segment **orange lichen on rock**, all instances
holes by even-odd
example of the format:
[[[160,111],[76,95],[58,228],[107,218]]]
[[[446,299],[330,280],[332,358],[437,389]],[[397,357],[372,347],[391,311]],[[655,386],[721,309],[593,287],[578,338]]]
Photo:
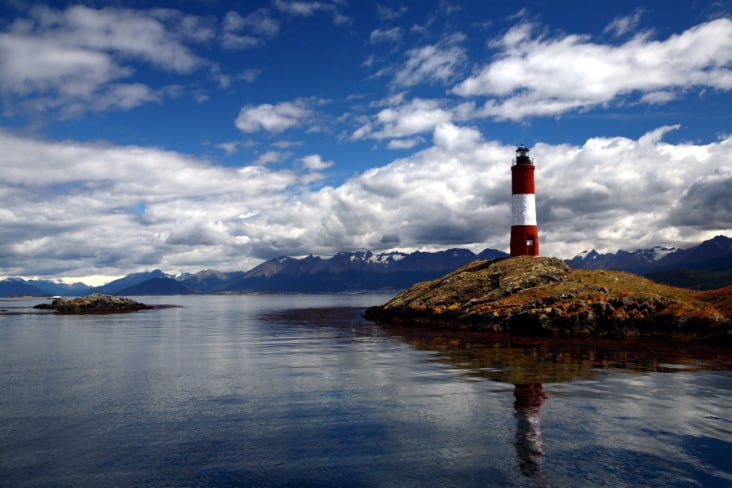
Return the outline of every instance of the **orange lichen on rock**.
[[[732,318],[732,285],[721,289],[698,292],[696,295],[698,299],[711,304],[724,315],[729,318]]]

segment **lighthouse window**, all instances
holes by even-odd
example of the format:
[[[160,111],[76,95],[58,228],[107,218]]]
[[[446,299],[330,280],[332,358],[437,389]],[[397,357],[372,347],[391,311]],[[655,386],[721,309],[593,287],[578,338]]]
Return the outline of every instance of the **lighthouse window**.
[[[526,245],[530,247],[534,246],[534,239],[532,238],[528,238],[530,239],[527,239]]]

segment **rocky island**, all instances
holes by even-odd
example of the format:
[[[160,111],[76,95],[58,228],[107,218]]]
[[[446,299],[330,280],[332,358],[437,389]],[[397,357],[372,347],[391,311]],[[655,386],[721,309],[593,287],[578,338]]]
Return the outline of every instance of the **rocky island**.
[[[87,314],[116,313],[131,312],[141,310],[154,308],[153,306],[144,304],[127,298],[100,294],[93,294],[88,296],[69,299],[63,298],[55,298],[51,304],[40,304],[33,307],[39,309],[51,309],[61,313],[74,314]]]
[[[658,284],[634,274],[614,271],[572,269],[561,259],[520,255],[516,257],[473,262],[437,280],[420,283],[401,293],[385,304],[367,309],[364,315],[370,320],[408,325],[471,329],[523,335],[612,337],[616,338],[639,337],[692,340],[719,340],[732,344],[732,287],[706,292],[699,292]]]

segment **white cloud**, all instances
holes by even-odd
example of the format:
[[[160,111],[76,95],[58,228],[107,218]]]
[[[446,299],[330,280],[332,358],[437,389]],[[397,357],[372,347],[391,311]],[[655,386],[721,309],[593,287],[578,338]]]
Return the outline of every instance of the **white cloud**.
[[[59,46],[54,43],[28,36],[9,35],[3,34],[0,38],[0,85],[4,91],[22,95],[35,91],[58,91],[61,96],[88,98],[100,86],[116,78],[126,76],[130,71],[117,65],[108,54],[81,48],[66,46]]]
[[[273,203],[288,198],[287,189],[306,177],[288,170],[271,171],[261,165],[238,168],[217,167],[177,153],[139,147],[69,142],[53,142],[18,136],[0,131],[0,171],[4,174],[0,187],[4,209],[0,214],[0,226],[4,229],[0,239],[0,268],[10,274],[99,274],[116,275],[151,266],[162,267],[174,262],[181,266],[231,266],[241,253],[243,238],[240,215],[271,207]],[[245,262],[257,263],[255,258],[239,257]]]
[[[133,83],[131,84],[114,84],[109,86],[107,90],[92,101],[92,105],[95,110],[103,111],[112,108],[130,109],[147,102],[157,101],[161,99],[161,94],[153,92],[148,86],[140,83]]]
[[[142,61],[164,70],[187,74],[201,65],[203,61],[184,45],[183,38],[205,39],[207,30],[193,17],[183,15],[170,10],[139,11],[114,8],[95,9],[82,6],[75,6],[62,11],[41,7],[32,8],[29,18],[16,20],[0,34],[0,91],[27,101],[26,106],[44,109],[56,109],[74,105],[72,112],[85,105],[107,108],[129,108],[157,98],[152,89],[139,83],[118,83],[110,88],[107,84],[132,75],[133,69],[128,64],[129,60]],[[97,96],[109,99],[101,102],[92,101]],[[111,101],[114,96],[121,96],[118,102]],[[185,26],[178,32],[181,22]]]
[[[336,188],[327,187],[317,192],[303,195],[298,204],[277,210],[277,225],[284,227],[288,222],[310,222],[298,232],[298,253],[309,247],[315,253],[327,254],[344,249],[382,249],[385,242],[394,243],[393,236],[398,236],[400,246],[407,248],[441,248],[447,245],[486,242],[494,221],[500,221],[502,216],[508,209],[507,200],[500,188],[507,185],[510,165],[504,160],[505,172],[498,178],[474,178],[477,167],[487,175],[499,164],[490,157],[501,153],[499,144],[482,142],[474,129],[461,129],[445,123],[435,131],[435,145],[410,157],[398,160],[384,167],[372,169]],[[453,145],[459,140],[465,143],[457,152]],[[491,196],[491,188],[500,190]]]
[[[499,50],[497,59],[454,87],[453,92],[464,97],[489,96],[480,115],[502,119],[520,120],[528,117],[559,114],[570,110],[595,107],[635,93],[648,96],[644,101],[654,103],[670,98],[670,93],[694,87],[709,87],[721,90],[732,90],[732,19],[718,19],[695,27],[662,41],[653,41],[643,37],[637,37],[619,46],[592,43],[587,37],[574,35],[553,39],[532,38],[532,26],[528,24],[517,25],[492,45]]]
[[[398,106],[385,108],[378,112],[374,118],[363,124],[352,133],[351,137],[356,140],[366,138],[380,139],[391,138],[402,138],[430,131],[442,123],[466,119],[472,111],[472,105],[466,104],[451,108],[444,108],[442,102],[438,100],[416,98],[410,101],[402,103],[401,97],[397,97]]]
[[[213,222],[206,219],[206,215],[202,215],[200,219],[189,219],[176,223],[167,236],[165,242],[168,244],[177,244],[189,247],[194,246],[213,246],[229,241],[226,225],[220,221]]]
[[[391,140],[387,146],[390,149],[410,149],[424,142],[424,139],[420,137],[412,138],[397,139]]]
[[[730,144],[729,139],[704,146],[688,144],[671,145],[662,141],[663,134],[678,127],[670,126],[657,129],[636,140],[619,137],[589,139],[583,146],[574,148],[541,146],[535,148],[538,160],[537,172],[542,168],[538,191],[544,194],[539,216],[548,239],[565,242],[557,246],[559,250],[568,249],[573,238],[585,241],[583,248],[600,247],[606,250],[633,249],[666,242],[680,244],[697,242],[706,237],[702,231],[712,228],[724,232],[729,232],[730,213],[720,212],[713,216],[706,215],[708,227],[699,222],[700,209],[684,203],[684,196],[697,182],[718,174],[721,168],[729,167],[732,159],[723,153]],[[681,213],[698,222],[696,226],[681,228],[674,224],[675,216]],[[586,232],[582,230],[581,225],[587,226]],[[732,175],[726,175],[727,184]]]
[[[480,143],[482,139],[482,135],[478,130],[473,128],[459,127],[449,123],[442,123],[435,128],[434,135],[434,144],[450,152],[459,153],[464,148],[474,147]]]
[[[392,42],[398,42],[401,38],[403,33],[401,28],[397,27],[394,27],[389,29],[376,29],[371,32],[369,39],[371,43]]]
[[[701,176],[685,189],[678,202],[672,208],[670,214],[670,222],[681,228],[695,228],[706,229],[716,233],[720,228],[732,229],[732,183],[732,166],[723,166],[716,169],[714,173]],[[723,148],[714,148],[718,150]]]
[[[156,9],[155,11],[161,19],[165,19],[169,22],[177,23],[178,27],[176,31],[181,34],[183,38],[191,40],[200,43],[205,43],[215,38],[217,29],[215,19],[198,17],[193,15],[184,15],[172,9]]]
[[[263,165],[275,163],[279,163],[285,160],[291,156],[291,153],[287,152],[277,151],[268,151],[261,154],[254,162],[254,164],[259,165]]]
[[[669,102],[677,98],[677,94],[673,92],[669,91],[656,91],[654,92],[650,92],[645,94],[641,97],[640,102],[652,105],[657,104],[664,104]]]
[[[280,27],[279,21],[273,18],[268,9],[260,8],[243,17],[238,12],[230,11],[224,17],[222,29],[222,45],[228,49],[243,49],[257,47],[261,46],[279,33]]]
[[[235,154],[238,150],[241,144],[241,141],[230,141],[224,142],[215,145],[224,151],[228,155]]]
[[[465,38],[461,35],[454,35],[437,44],[425,46],[407,51],[406,55],[407,59],[395,75],[394,82],[397,86],[408,87],[424,83],[446,83],[451,81],[465,62],[466,58],[465,50],[456,44]]]
[[[294,141],[280,140],[282,141],[277,141],[272,144],[275,147],[282,149],[290,148],[294,147],[301,146],[305,143],[302,141]]]
[[[621,36],[626,34],[635,30],[640,21],[644,11],[637,7],[630,15],[617,17],[604,29],[604,32],[612,34],[616,36]]]
[[[314,253],[327,255],[345,249],[389,249],[396,241],[401,249],[431,249],[455,246],[507,248],[509,226],[510,166],[515,147],[484,140],[478,130],[445,123],[436,127],[432,147],[357,176],[338,187],[303,194],[294,202],[272,210],[267,220],[271,233],[260,242],[261,252],[296,254]],[[662,136],[675,127],[662,127],[636,140],[621,137],[593,138],[581,146],[538,144],[532,151],[537,164],[537,195],[540,231],[545,254],[569,257],[584,249],[593,247],[606,251],[666,244],[686,245],[700,241],[716,233],[729,233],[732,213],[725,199],[708,206],[702,198],[705,189],[710,189],[710,198],[722,196],[732,183],[732,175],[723,169],[732,166],[728,139],[707,146],[663,143]],[[675,223],[681,215],[685,221]]]
[[[510,167],[515,148],[496,141],[486,141],[477,129],[442,122],[435,127],[430,147],[359,175],[336,187],[309,189],[307,183],[320,176],[316,172],[335,164],[314,153],[299,160],[301,172],[258,165],[236,168],[218,167],[177,153],[135,146],[48,141],[0,132],[0,194],[4,203],[0,213],[0,266],[4,274],[42,276],[122,275],[132,271],[157,267],[173,272],[215,268],[224,270],[245,269],[276,255],[330,254],[351,249],[442,249],[449,246],[507,249],[510,223]],[[665,143],[662,138],[676,126],[658,128],[637,139],[597,136],[580,145],[537,144],[531,149],[537,166],[537,208],[544,255],[567,257],[591,247],[610,251],[664,244],[684,245],[732,230],[732,210],[726,197],[732,189],[732,138],[704,145]]]
[[[333,161],[324,161],[320,155],[316,154],[312,154],[304,157],[299,160],[305,168],[314,171],[318,171],[329,168],[335,164]]]
[[[261,69],[247,69],[235,74],[228,74],[223,72],[220,65],[217,63],[212,63],[210,67],[210,76],[218,83],[220,87],[225,89],[230,87],[234,82],[241,81],[248,83],[253,83],[261,75],[262,71]]]
[[[45,10],[35,18],[38,23],[33,33],[48,41],[57,41],[62,45],[77,46],[98,51],[117,52],[142,59],[163,68],[180,72],[190,72],[198,67],[201,60],[184,45],[174,30],[168,28],[163,21],[170,20],[170,15],[162,19],[156,17],[156,11],[149,12],[112,8],[95,9],[82,6],[74,6],[63,12]]]
[[[344,25],[350,22],[351,19],[341,13],[337,5],[338,2],[331,3],[323,1],[310,1],[288,0],[274,0],[273,4],[279,11],[293,16],[310,17],[320,12],[331,14],[335,25]]]
[[[302,124],[313,116],[313,112],[308,101],[301,99],[290,102],[282,102],[274,105],[269,103],[263,104],[257,106],[247,105],[242,108],[235,122],[236,127],[242,131],[248,133],[258,132],[262,130],[270,132],[277,133],[298,126]]]

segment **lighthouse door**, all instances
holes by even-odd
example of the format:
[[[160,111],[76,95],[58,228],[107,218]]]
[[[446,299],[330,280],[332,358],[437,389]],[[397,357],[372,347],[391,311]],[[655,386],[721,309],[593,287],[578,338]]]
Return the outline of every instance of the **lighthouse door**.
[[[527,237],[526,246],[526,255],[532,256],[536,255],[535,237],[533,236],[529,236]]]

